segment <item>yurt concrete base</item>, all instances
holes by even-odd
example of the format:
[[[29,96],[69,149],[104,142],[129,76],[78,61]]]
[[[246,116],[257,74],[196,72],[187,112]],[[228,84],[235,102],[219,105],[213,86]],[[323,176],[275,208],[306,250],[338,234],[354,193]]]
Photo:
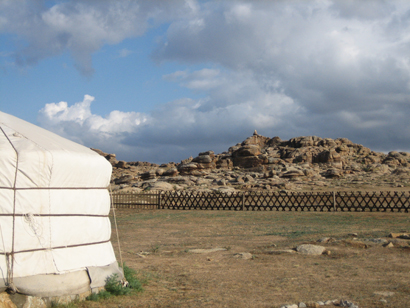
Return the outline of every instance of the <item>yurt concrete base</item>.
[[[0,293],[0,308],[47,308],[52,307],[53,304],[67,304],[73,301],[80,301],[85,300],[87,296],[91,295],[91,291],[89,291],[76,295],[70,295],[54,297],[41,297],[22,295],[17,293],[12,295],[5,292]]]
[[[5,290],[5,285],[0,285],[0,308],[47,308],[52,306],[52,304],[67,304],[73,301],[83,300],[92,293],[97,293],[104,289],[106,278],[115,275],[120,282],[124,277],[123,272],[116,261],[110,265],[98,267],[90,267],[84,270],[58,275],[39,275],[14,279],[14,283],[20,293],[8,294]]]

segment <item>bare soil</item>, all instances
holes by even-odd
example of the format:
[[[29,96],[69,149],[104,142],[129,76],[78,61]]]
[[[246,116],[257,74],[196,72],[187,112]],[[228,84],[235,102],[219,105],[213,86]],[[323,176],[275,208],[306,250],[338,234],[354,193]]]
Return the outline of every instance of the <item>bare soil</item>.
[[[123,262],[138,272],[138,276],[145,282],[144,292],[129,296],[114,298],[105,301],[79,303],[79,307],[277,307],[285,304],[338,299],[350,300],[360,307],[410,307],[410,247],[407,240],[395,241],[393,248],[387,248],[368,240],[378,238],[388,238],[390,232],[410,231],[410,217],[408,213],[284,212],[258,212],[149,210],[121,209],[116,212]],[[313,256],[296,253],[280,253],[280,250],[291,249],[300,244],[313,243],[324,236],[336,240],[323,245],[331,253]],[[188,251],[199,248],[225,248],[226,250],[199,254]],[[113,245],[120,260],[115,228],[113,223]],[[252,254],[252,259],[245,260],[235,255],[244,252]],[[374,292],[393,292],[393,296],[379,295]],[[357,240],[353,237],[350,233],[357,233]]]

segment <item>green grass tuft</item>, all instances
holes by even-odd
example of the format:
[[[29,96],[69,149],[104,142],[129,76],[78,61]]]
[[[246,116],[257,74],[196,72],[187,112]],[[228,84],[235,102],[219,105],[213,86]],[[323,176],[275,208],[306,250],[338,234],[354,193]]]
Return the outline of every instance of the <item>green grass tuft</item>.
[[[105,282],[105,290],[103,290],[98,293],[93,293],[86,298],[86,300],[93,301],[97,301],[107,299],[113,296],[122,296],[131,294],[133,292],[139,292],[143,291],[142,284],[136,276],[136,271],[128,267],[124,264],[123,268],[125,280],[128,281],[128,285],[124,286],[119,278],[118,274],[114,274],[107,278]]]
[[[131,292],[131,288],[127,286],[123,286],[120,280],[119,279],[118,274],[114,274],[106,279],[105,289],[108,293],[113,295],[116,296],[120,296],[129,294]]]
[[[142,284],[140,280],[136,277],[136,271],[128,267],[124,264],[124,265],[123,269],[125,278],[128,282],[129,284],[129,288],[137,292],[139,292],[143,291]]]

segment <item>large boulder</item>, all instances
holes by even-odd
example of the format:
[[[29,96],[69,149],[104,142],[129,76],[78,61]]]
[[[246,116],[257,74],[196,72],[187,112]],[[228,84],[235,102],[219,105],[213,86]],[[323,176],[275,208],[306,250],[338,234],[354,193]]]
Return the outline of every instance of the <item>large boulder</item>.
[[[326,249],[325,247],[317,245],[309,244],[303,244],[296,247],[296,251],[303,254],[314,255],[321,255]]]
[[[118,178],[114,179],[114,183],[118,185],[120,184],[124,184],[132,182],[135,179],[134,176],[127,174],[125,175],[123,175]]]
[[[236,150],[232,153],[233,166],[238,166],[244,168],[253,168],[261,165],[266,159],[266,164],[268,161],[267,157],[261,157],[263,158],[257,157],[262,154],[258,145],[251,144],[247,144],[242,146]]]
[[[162,176],[174,177],[178,175],[179,173],[177,168],[176,167],[172,167],[168,169],[162,173]]]
[[[191,161],[194,162],[195,162],[203,164],[208,164],[212,162],[212,157],[209,155],[200,155],[196,157]]]
[[[140,175],[141,179],[144,180],[149,180],[154,179],[156,178],[156,174],[155,170],[150,170],[152,171],[145,172],[141,174]]]
[[[216,162],[216,168],[221,169],[232,169],[233,165],[233,162],[231,157],[229,156],[222,156],[224,157],[220,157]]]
[[[245,157],[233,157],[233,164],[234,168],[236,166],[244,168],[252,168],[260,166],[262,162],[261,161],[257,156],[247,156]]]
[[[254,134],[254,135],[244,140],[241,145],[243,146],[250,145],[255,145],[261,148],[265,147],[270,140],[270,138],[266,137],[256,134]]]
[[[181,174],[190,174],[191,172],[191,171],[199,169],[197,163],[191,162],[192,163],[183,164],[179,165],[178,168],[178,172]]]
[[[301,136],[303,137],[299,137],[293,138],[288,141],[288,145],[294,148],[307,147],[312,146],[316,146],[320,140],[323,140],[321,138],[314,136]]]
[[[158,181],[156,182],[149,183],[147,187],[151,190],[160,191],[169,191],[174,190],[174,186],[176,186],[169,183],[161,181]]]
[[[115,167],[123,169],[129,168],[128,164],[126,163],[128,162],[122,161],[118,161],[118,162],[115,166]]]
[[[332,169],[328,169],[325,173],[324,176],[328,178],[339,178],[341,176],[341,172],[340,170],[335,168],[330,168]]]
[[[118,163],[118,160],[116,158],[116,154],[108,154],[104,157],[111,163],[111,165],[115,167]]]
[[[317,156],[313,158],[313,162],[322,163],[329,163],[338,168],[342,168],[343,164],[342,165],[342,160],[340,154],[334,149],[330,149],[332,150],[326,150],[322,152],[320,152]]]
[[[303,176],[305,176],[305,174],[302,170],[296,169],[292,169],[287,171],[282,175],[282,177],[289,178],[297,178]]]
[[[235,157],[241,157],[256,156],[261,154],[260,147],[256,145],[254,145],[248,144],[250,145],[245,145],[233,152],[232,156]]]
[[[408,162],[409,158],[407,155],[407,153],[403,152],[392,151],[388,153],[387,157],[383,160],[383,164],[385,164],[392,167],[396,167],[402,165],[406,165]]]

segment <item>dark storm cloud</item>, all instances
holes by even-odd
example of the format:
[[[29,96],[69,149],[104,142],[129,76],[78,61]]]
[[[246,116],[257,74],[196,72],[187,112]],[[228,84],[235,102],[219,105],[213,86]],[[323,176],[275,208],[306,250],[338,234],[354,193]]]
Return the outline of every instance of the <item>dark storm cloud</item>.
[[[104,44],[116,44],[125,38],[141,35],[148,26],[155,26],[165,21],[169,24],[166,34],[152,54],[152,59],[159,63],[175,61],[188,66],[187,70],[165,75],[164,79],[202,94],[202,99],[181,98],[164,104],[148,114],[122,113],[104,118],[90,113],[87,121],[78,118],[74,109],[65,105],[65,111],[73,116],[64,118],[43,109],[43,124],[55,128],[62,124],[79,123],[84,127],[81,135],[71,137],[117,148],[129,159],[138,148],[144,161],[154,157],[159,160],[174,160],[185,152],[212,149],[216,151],[225,143],[225,148],[242,140],[256,129],[262,135],[289,138],[301,135],[317,135],[323,137],[344,137],[378,150],[410,149],[410,135],[407,120],[410,116],[410,4],[405,1],[240,1],[170,2],[139,2],[102,2],[78,1],[65,3],[41,13],[42,21],[36,22],[34,17],[29,18],[37,29],[44,29],[46,34],[35,33],[21,59],[37,59],[58,53],[68,45],[79,67],[86,73],[92,69],[90,55]],[[78,20],[79,16],[88,16],[87,29],[94,35],[91,39],[78,31],[70,21]],[[40,50],[41,42],[55,43],[50,50]],[[19,33],[28,37],[28,29],[19,27]],[[117,123],[115,133],[107,130],[113,122]],[[104,136],[104,142],[95,137],[102,131]],[[110,23],[111,18],[121,21],[117,26]],[[188,69],[191,63],[203,69]],[[120,3],[115,11],[112,3]],[[164,16],[166,10],[170,12],[169,18]]]
[[[22,66],[33,65],[46,58],[58,55],[66,51],[70,52],[74,60],[76,68],[84,75],[91,75],[94,70],[92,63],[92,54],[98,50],[105,44],[116,44],[127,38],[142,36],[149,26],[154,26],[173,18],[177,15],[189,15],[195,8],[181,0],[169,1],[114,1],[103,0],[81,1],[58,1],[52,2],[40,1],[22,0],[20,1],[1,1],[0,6],[0,32],[16,34],[18,38],[17,47],[15,54],[15,60],[17,64]]]

